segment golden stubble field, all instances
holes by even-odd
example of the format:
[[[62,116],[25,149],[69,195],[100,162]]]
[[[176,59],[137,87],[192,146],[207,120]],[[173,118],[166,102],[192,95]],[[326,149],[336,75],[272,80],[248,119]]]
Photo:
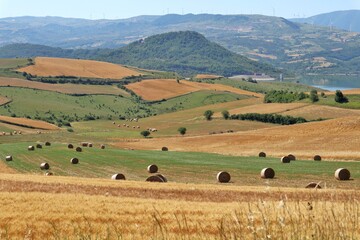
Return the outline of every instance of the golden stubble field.
[[[228,185],[205,185],[168,183],[164,184],[80,178],[10,174],[1,174],[0,179],[0,198],[2,203],[0,207],[0,238],[23,239],[186,239],[303,239],[307,238],[320,239],[357,239],[360,233],[359,222],[360,212],[357,200],[360,196],[358,191],[296,189],[282,188],[271,188],[267,186],[249,187],[236,187]]]
[[[120,65],[104,62],[95,61],[89,60],[84,60],[61,58],[37,57],[35,60],[35,65],[33,65],[18,69],[17,71],[31,73],[29,74],[40,76],[72,76],[81,77],[111,79],[121,79],[128,76],[138,76],[141,74],[134,70],[125,67]]]
[[[60,128],[52,124],[42,121],[38,120],[34,120],[25,118],[19,118],[4,116],[0,116],[0,122],[4,123],[11,124],[28,127],[31,128],[47,130],[59,130]]]
[[[179,83],[174,79],[156,79],[152,80],[145,80],[127,85],[126,87],[134,92],[145,100],[153,101],[171,98],[187,94],[193,92],[204,90],[222,91],[226,91],[238,94],[258,97],[262,97],[264,95],[256,93],[224,85],[220,84],[213,84],[194,82],[184,80],[180,80]]]

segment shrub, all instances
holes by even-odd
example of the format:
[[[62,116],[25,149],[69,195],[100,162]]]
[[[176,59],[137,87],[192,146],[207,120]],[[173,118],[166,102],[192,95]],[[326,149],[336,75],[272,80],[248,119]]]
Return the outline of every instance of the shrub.
[[[318,95],[317,90],[313,89],[314,90],[311,90],[310,94],[310,98],[311,102],[314,102],[312,103],[319,101],[319,99]]]
[[[230,115],[229,111],[225,110],[223,112],[222,110],[222,115],[225,120],[229,119]]]
[[[178,130],[178,131],[181,135],[185,135],[187,130],[185,127],[180,127]]]
[[[147,130],[143,131],[140,133],[140,134],[146,138],[147,137],[150,135],[150,132]]]
[[[206,120],[211,120],[214,113],[212,110],[208,110],[204,112],[204,117],[205,115]]]
[[[346,103],[348,102],[348,98],[344,96],[342,92],[340,90],[336,90],[335,97],[335,101],[339,103]]]

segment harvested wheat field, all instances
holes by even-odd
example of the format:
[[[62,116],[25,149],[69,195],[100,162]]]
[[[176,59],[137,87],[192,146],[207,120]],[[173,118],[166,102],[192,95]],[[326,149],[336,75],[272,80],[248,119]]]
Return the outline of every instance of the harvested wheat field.
[[[120,184],[109,180],[79,178],[35,176],[14,174],[1,174],[0,179],[0,202],[1,200],[0,233],[2,238],[50,239],[79,238],[136,239],[220,239],[243,238],[266,239],[271,235],[271,239],[281,239],[308,238],[323,239],[345,237],[355,239],[360,236],[358,219],[360,214],[356,199],[360,197],[358,191],[324,190],[319,191],[303,189],[271,188],[266,186],[256,187],[238,187],[219,185],[176,184],[140,183],[128,181]],[[46,199],[46,209],[44,209],[44,199]]]
[[[216,79],[221,78],[223,77],[218,75],[204,74],[199,74],[194,77],[197,79]]]
[[[0,116],[0,122],[6,123],[9,124],[21,126],[31,128],[47,130],[56,130],[60,129],[58,127],[54,125],[43,121],[35,120],[24,118],[19,118],[4,116]]]
[[[342,93],[346,95],[346,94],[351,95],[356,95],[360,94],[360,89],[352,89],[348,90],[345,90],[341,91]],[[336,91],[332,91],[330,92],[326,92],[326,95],[333,95],[337,92]]]
[[[314,155],[318,154],[327,159],[349,159],[360,160],[360,117],[347,117],[317,122],[313,122],[288,126],[282,126],[276,125],[271,128],[243,132],[218,135],[177,138],[149,139],[141,139],[137,142],[117,142],[116,145],[120,147],[128,147],[136,149],[147,149],[155,150],[165,145],[175,151],[209,152],[229,155],[250,156],[256,156],[260,150],[265,152],[270,156],[283,156],[290,152],[301,158],[311,159]]]
[[[256,93],[219,84],[213,84],[194,82],[182,80],[178,83],[175,79],[157,79],[155,80],[143,80],[143,81],[126,85],[126,87],[134,92],[145,100],[153,101],[171,98],[187,94],[193,92],[204,90],[222,91],[226,91],[238,94],[258,97],[262,97],[264,95]]]
[[[98,94],[121,95],[129,95],[127,92],[115,86],[103,85],[98,85],[72,84],[52,84],[26,80],[14,78],[6,78],[0,77],[0,86],[19,87],[43,90],[50,91],[67,94]],[[1,101],[0,104],[1,106]]]
[[[137,76],[141,73],[119,65],[105,62],[86,60],[60,58],[38,57],[35,60],[35,65],[33,65],[18,69],[17,71],[31,73],[29,74],[40,76],[70,76],[81,77],[109,79],[121,79],[128,76]]]
[[[283,113],[287,115],[292,115],[287,112],[293,110],[303,108],[303,107],[308,105],[309,104],[301,103],[265,103],[267,104],[261,103],[263,104],[258,104],[249,106],[236,108],[227,110],[232,114],[236,114],[255,113],[265,114],[270,113],[276,113],[278,114]],[[218,112],[213,115],[216,117],[222,117],[221,112]]]

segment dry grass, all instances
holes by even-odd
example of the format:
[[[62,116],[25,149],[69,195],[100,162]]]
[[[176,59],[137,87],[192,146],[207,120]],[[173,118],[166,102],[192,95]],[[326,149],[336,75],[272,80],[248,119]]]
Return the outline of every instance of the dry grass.
[[[232,186],[212,185],[139,183],[126,181],[121,183],[109,180],[21,175],[4,174],[0,178],[0,199],[2,203],[0,207],[0,238],[53,239],[194,239],[327,239],[356,239],[360,237],[359,224],[360,211],[358,203],[359,192],[335,190],[311,190],[277,189],[265,187],[244,187],[240,189]],[[46,199],[46,208],[43,207]]]
[[[8,103],[12,100],[6,97],[0,96],[0,106]]]
[[[127,85],[125,86],[134,92],[145,100],[153,101],[171,98],[187,94],[193,92],[204,90],[222,91],[226,91],[238,94],[251,96],[262,97],[263,95],[256,93],[227,86],[219,84],[215,84],[201,83],[182,80],[178,84],[175,79],[158,79],[154,80],[143,80],[143,81]]]
[[[61,75],[70,76],[96,78],[121,79],[128,76],[136,76],[140,75],[140,73],[120,65],[104,62],[85,60],[59,58],[37,57],[35,60],[35,65],[28,66],[17,70],[23,72],[31,73],[32,75],[43,76],[63,76]]]
[[[289,126],[278,126],[266,129],[262,129],[251,131],[218,135],[176,138],[152,139],[140,139],[136,142],[118,142],[116,146],[138,149],[148,149],[155,150],[165,145],[176,151],[188,151],[217,153],[229,155],[254,156],[258,154],[258,150],[260,149],[266,152],[271,156],[279,156],[286,155],[290,152],[302,158],[312,159],[314,155],[319,154],[327,159],[360,159],[360,137],[360,117],[348,117],[318,122],[314,122]]]
[[[216,79],[221,78],[223,77],[218,75],[204,74],[199,74],[194,77],[197,79]]]
[[[356,95],[360,94],[360,89],[351,89],[349,90],[343,90],[342,93],[346,95],[348,94],[349,95],[354,94],[352,95]],[[326,95],[335,95],[336,91],[332,91],[330,92],[326,92]]]
[[[6,123],[9,124],[18,125],[26,127],[34,128],[38,129],[51,130],[59,130],[59,128],[58,127],[54,125],[43,121],[35,120],[24,118],[17,118],[5,116],[0,116],[0,122]]]
[[[51,84],[45,83],[14,78],[6,78],[0,77],[0,86],[4,86],[19,87],[35,89],[50,91],[68,94],[101,94],[120,95],[118,94],[125,95],[129,95],[127,92],[115,86],[101,85],[93,86],[95,85],[73,84]],[[0,97],[0,105],[2,105],[1,99]]]

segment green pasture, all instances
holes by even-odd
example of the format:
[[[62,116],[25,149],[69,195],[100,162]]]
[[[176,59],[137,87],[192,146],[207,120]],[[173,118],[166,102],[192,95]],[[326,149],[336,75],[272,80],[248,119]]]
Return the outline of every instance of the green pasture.
[[[351,161],[323,161],[297,160],[285,165],[277,158],[270,158],[225,156],[216,154],[187,152],[175,152],[149,151],[115,149],[108,146],[104,149],[99,148],[100,144],[95,142],[92,148],[83,147],[83,152],[77,152],[73,149],[68,149],[66,143],[54,143],[50,146],[45,146],[41,149],[35,149],[35,151],[28,151],[27,146],[37,144],[33,142],[21,142],[21,143],[0,144],[0,158],[8,166],[22,173],[45,174],[39,167],[40,163],[47,161],[50,165],[50,171],[57,175],[70,176],[104,178],[110,178],[113,173],[123,173],[130,180],[142,181],[150,174],[145,170],[149,164],[158,164],[159,172],[163,174],[172,182],[216,183],[216,174],[220,171],[228,171],[232,176],[231,184],[240,185],[258,185],[302,187],[311,181],[320,182],[327,187],[360,188],[360,173],[359,162]],[[340,182],[334,179],[334,171],[342,166],[350,170],[353,180]],[[260,179],[260,170],[266,167],[272,167],[276,173],[275,179]],[[81,163],[75,165],[70,163],[70,158],[77,157]],[[5,162],[5,155],[13,155],[13,161]],[[73,143],[75,147],[79,145]]]

